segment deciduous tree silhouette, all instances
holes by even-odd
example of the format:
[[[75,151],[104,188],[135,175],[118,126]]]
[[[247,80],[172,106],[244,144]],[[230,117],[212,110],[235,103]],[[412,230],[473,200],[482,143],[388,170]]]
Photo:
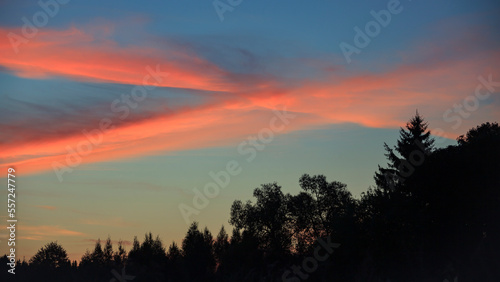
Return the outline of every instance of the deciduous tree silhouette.
[[[499,139],[500,131],[500,126],[495,122],[491,123],[487,122],[470,130],[464,135],[459,136],[457,139],[458,144],[462,146],[464,145],[483,142],[489,143],[493,143]]]
[[[44,267],[53,270],[64,268],[69,266],[70,262],[65,249],[60,245],[56,242],[50,242],[40,249],[30,260],[30,264]]]
[[[433,263],[425,268],[431,269],[437,265],[442,268],[450,264],[463,280],[487,281],[493,277],[500,277],[500,245],[498,241],[500,237],[500,188],[500,179],[499,175],[500,167],[500,129],[497,123],[485,123],[470,130],[464,135],[457,138],[458,145],[445,148],[435,151],[407,184],[413,188],[422,190],[422,197],[425,202],[425,207],[419,211],[425,219],[422,237],[426,238],[425,247],[426,251],[429,255],[423,260]]]
[[[299,180],[300,186],[304,192],[299,193],[297,196],[291,196],[290,201],[290,213],[294,221],[295,232],[298,249],[302,249],[304,244],[312,245],[315,242],[316,238],[328,236],[338,239],[342,237],[349,237],[345,232],[347,228],[352,228],[354,223],[356,203],[351,194],[346,188],[345,184],[335,181],[331,182],[327,182],[326,177],[322,175],[311,176],[305,173]]]
[[[253,195],[257,199],[255,205],[249,201],[244,205],[239,201],[235,201],[231,208],[231,214],[230,223],[234,225],[237,229],[243,229],[249,234],[254,235],[259,241],[259,247],[267,251],[269,255],[279,257],[290,253],[292,240],[292,229],[290,225],[289,208],[287,199],[281,190],[281,186],[276,183],[264,184],[259,188],[255,189]]]
[[[50,276],[53,279],[61,279],[65,276],[69,275],[70,265],[70,261],[67,254],[66,250],[60,245],[56,242],[50,242],[44,246],[30,259],[29,263],[33,271],[36,275],[40,277],[39,281],[50,281]]]

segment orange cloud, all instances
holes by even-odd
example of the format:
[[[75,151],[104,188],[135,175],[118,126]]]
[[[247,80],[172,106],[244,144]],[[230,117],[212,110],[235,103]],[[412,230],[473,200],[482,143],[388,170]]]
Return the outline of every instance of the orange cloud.
[[[22,167],[22,173],[29,173],[51,169],[54,162],[66,165],[68,156],[84,144],[91,144],[92,152],[87,155],[81,155],[82,163],[89,163],[155,153],[161,151],[173,151],[224,145],[237,145],[250,134],[256,134],[263,128],[269,126],[269,120],[272,116],[272,111],[260,111],[243,114],[239,111],[213,107],[179,115],[166,117],[160,116],[140,123],[136,123],[114,129],[102,135],[102,144],[93,146],[83,134],[73,136],[40,144],[31,143],[17,146],[9,149],[3,156],[14,160],[18,157],[25,155],[35,156],[23,160],[10,162],[10,166],[17,167]],[[287,127],[284,132],[299,128],[312,118],[304,117]],[[67,151],[68,146],[73,149]]]
[[[19,227],[20,237],[29,240],[41,240],[57,238],[64,236],[85,236],[85,234],[80,232],[70,230],[62,228],[58,226],[47,226],[49,225],[36,226],[20,225]]]
[[[167,54],[154,48],[121,47],[112,42],[94,43],[92,37],[76,29],[65,31],[44,31],[31,42],[25,45],[16,57],[9,54],[9,44],[0,43],[0,64],[22,75],[33,77],[39,75],[60,75],[82,80],[95,80],[119,83],[141,84],[146,71],[143,66],[160,64],[162,70],[170,73],[161,86],[223,91],[218,95],[206,94],[210,99],[204,104],[170,113],[158,112],[147,119],[131,120],[118,126],[102,135],[102,141],[97,145],[91,145],[91,153],[80,156],[83,164],[164,152],[216,146],[236,146],[249,135],[254,135],[267,126],[272,115],[270,110],[280,104],[299,116],[282,133],[324,124],[349,122],[371,127],[400,127],[416,109],[423,107],[434,115],[430,117],[434,126],[451,127],[442,120],[442,114],[475,90],[478,75],[492,74],[497,81],[500,73],[496,67],[500,62],[500,50],[485,50],[468,56],[448,57],[444,60],[424,60],[430,51],[433,56],[452,50],[450,46],[440,47],[430,44],[412,56],[425,58],[416,63],[409,63],[378,74],[363,72],[352,74],[339,70],[326,72],[326,78],[294,80],[290,81],[277,77],[244,76],[230,73],[217,67],[213,64],[181,50],[168,50]],[[72,134],[55,134],[54,138],[36,142],[17,142],[13,144],[0,144],[0,158],[5,165],[22,167],[23,174],[51,170],[54,163],[67,164],[71,151],[90,143],[80,131]],[[0,36],[6,36],[8,29],[0,29]],[[97,123],[87,125],[95,129],[100,128]],[[19,134],[23,135],[23,128],[18,128]]]
[[[234,90],[223,80],[225,72],[213,64],[182,50],[169,50],[168,52],[158,49],[134,46],[120,47],[112,41],[96,42],[92,36],[76,28],[62,31],[48,30],[42,30],[25,44],[21,44],[17,55],[13,50],[10,40],[12,33],[19,33],[19,29],[0,28],[0,64],[22,77],[33,78],[43,78],[49,76],[62,76],[80,80],[108,82],[137,85],[154,85],[166,87],[188,88],[215,91],[227,91]],[[168,77],[164,76],[168,73]]]

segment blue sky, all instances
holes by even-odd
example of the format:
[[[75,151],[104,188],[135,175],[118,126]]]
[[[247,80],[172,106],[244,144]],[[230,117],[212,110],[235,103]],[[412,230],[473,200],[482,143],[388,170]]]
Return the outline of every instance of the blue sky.
[[[208,172],[223,170],[229,161],[238,161],[242,170],[208,205],[190,218],[208,226],[214,233],[224,224],[228,230],[229,208],[234,200],[250,200],[253,189],[262,184],[277,181],[285,192],[299,192],[298,179],[304,173],[326,175],[329,180],[344,182],[356,198],[372,184],[377,165],[385,165],[383,142],[395,145],[399,129],[418,110],[426,119],[432,132],[441,136],[438,147],[454,144],[454,139],[479,123],[499,120],[499,50],[500,28],[498,17],[500,5],[495,1],[317,1],[243,1],[225,14],[222,22],[212,1],[69,1],[51,2],[52,15],[27,36],[23,30],[23,17],[36,26],[36,16],[47,12],[36,2],[8,1],[0,3],[0,83],[2,87],[0,94],[0,164],[3,170],[15,166],[19,176],[18,203],[20,254],[29,257],[43,244],[56,239],[68,249],[71,258],[78,260],[97,238],[129,241],[151,230],[166,242],[180,241],[188,227],[179,209],[180,204],[191,204],[195,188],[202,189],[211,179]],[[238,145],[269,130],[277,112],[285,110],[295,117],[280,130],[274,130],[271,139],[250,163],[238,151]],[[393,5],[400,10],[364,47],[356,46],[356,26],[366,32],[365,26],[374,20],[372,12],[383,13]],[[343,42],[360,50],[347,60],[339,45]],[[85,132],[97,132],[103,139],[94,145]],[[80,161],[75,166],[67,159],[76,151]],[[101,130],[103,119],[110,121],[112,130]],[[89,144],[91,151],[84,154],[77,151]],[[2,231],[0,241],[8,234]]]

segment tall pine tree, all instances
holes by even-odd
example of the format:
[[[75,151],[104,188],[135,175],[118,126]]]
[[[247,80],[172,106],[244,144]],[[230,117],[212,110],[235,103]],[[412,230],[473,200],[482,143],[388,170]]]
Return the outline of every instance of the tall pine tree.
[[[416,168],[424,162],[426,155],[428,155],[434,150],[434,140],[430,135],[427,124],[417,110],[415,116],[409,120],[404,128],[400,128],[400,136],[395,147],[393,149],[384,142],[385,154],[389,162],[386,168],[378,167],[379,171],[375,173],[376,187],[386,193],[391,192],[403,192],[402,185],[405,181],[405,179],[411,176]]]

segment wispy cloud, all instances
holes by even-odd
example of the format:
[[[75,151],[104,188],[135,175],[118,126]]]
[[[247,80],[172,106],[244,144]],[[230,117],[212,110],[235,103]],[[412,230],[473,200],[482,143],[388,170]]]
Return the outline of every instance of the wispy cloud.
[[[81,237],[86,235],[84,233],[67,229],[61,227],[56,225],[57,226],[51,225],[53,226],[45,225],[38,226],[21,225],[19,228],[19,234],[20,234],[19,238],[29,240],[44,240],[62,237],[65,236],[72,236]]]
[[[179,92],[182,97],[192,96],[197,103],[189,102],[171,107],[168,97],[152,96],[152,102],[143,104],[142,108],[125,120],[117,119],[109,107],[112,98],[105,99],[94,97],[81,105],[75,104],[71,111],[58,111],[48,106],[29,106],[26,101],[10,101],[12,105],[20,104],[24,107],[36,107],[42,118],[30,118],[27,122],[33,125],[24,127],[22,118],[8,124],[0,124],[3,132],[11,132],[14,127],[19,141],[0,144],[0,163],[22,166],[25,173],[49,170],[53,162],[64,162],[68,154],[67,147],[75,148],[85,138],[81,129],[91,130],[97,128],[100,118],[112,118],[115,128],[107,132],[101,144],[93,148],[92,153],[84,158],[84,163],[90,163],[151,154],[207,147],[231,145],[265,126],[266,116],[280,104],[299,116],[287,131],[303,129],[318,125],[336,123],[355,123],[370,127],[399,127],[416,108],[423,108],[432,114],[429,121],[446,128],[441,116],[444,111],[474,91],[478,74],[491,74],[496,78],[500,77],[500,70],[496,67],[500,62],[500,50],[493,48],[478,48],[469,42],[475,38],[487,42],[488,32],[474,28],[450,35],[453,41],[421,40],[406,51],[397,55],[399,60],[378,72],[346,70],[342,65],[331,65],[309,58],[288,58],[286,66],[301,64],[313,70],[316,76],[289,76],[285,68],[275,68],[285,72],[262,75],[227,70],[196,53],[196,48],[180,48],[178,44],[172,44],[163,49],[158,47],[124,46],[110,40],[95,40],[93,35],[75,28],[61,31],[43,30],[17,57],[7,56],[8,42],[0,43],[0,65],[20,76],[32,78],[47,78],[53,76],[62,76],[72,80],[96,83],[111,88],[120,86],[102,83],[142,84],[146,66],[160,65],[161,70],[170,74],[160,86],[162,91],[189,89]],[[498,104],[492,103],[479,114],[481,119],[498,118]],[[260,63],[258,67],[251,64],[248,68],[262,68],[263,60],[247,50],[238,50],[246,60]],[[8,34],[9,29],[0,27],[0,36]],[[59,110],[66,107],[58,105]]]
[[[128,84],[141,85],[145,82],[149,85],[157,85],[165,87],[190,88],[217,91],[231,90],[222,79],[224,72],[216,66],[192,54],[187,53],[182,50],[164,50],[152,48],[135,46],[120,47],[113,41],[100,41],[96,43],[92,35],[74,27],[64,31],[46,29],[41,32],[25,46],[21,52],[13,56],[10,42],[6,40],[0,42],[0,65],[13,71],[16,75],[29,78],[46,78],[52,76],[61,76],[79,80],[109,82]],[[152,78],[145,80],[144,76],[148,71],[147,66],[151,69],[151,73],[157,72],[156,65],[162,65],[161,71],[171,75],[170,79],[159,83]],[[9,38],[7,34],[15,30],[6,28],[0,28],[0,38]]]

